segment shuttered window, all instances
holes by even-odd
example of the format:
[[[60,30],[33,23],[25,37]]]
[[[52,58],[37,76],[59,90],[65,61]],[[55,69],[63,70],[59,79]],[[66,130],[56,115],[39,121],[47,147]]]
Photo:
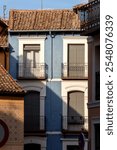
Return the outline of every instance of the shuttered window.
[[[82,75],[84,72],[84,60],[85,56],[84,51],[85,53],[84,48],[84,44],[69,44],[68,47],[68,73],[70,77],[78,76],[82,76]]]
[[[35,91],[31,91],[27,93],[24,99],[24,117],[25,115],[24,120],[24,126],[25,132],[39,132],[40,125],[39,121],[40,123],[39,119],[40,121],[40,93]]]
[[[68,94],[68,118],[69,122],[73,123],[72,122],[73,120],[74,123],[78,123],[79,121],[79,124],[81,120],[82,121],[81,119],[83,118],[80,118],[84,116],[84,93],[79,91],[74,91],[69,93]]]

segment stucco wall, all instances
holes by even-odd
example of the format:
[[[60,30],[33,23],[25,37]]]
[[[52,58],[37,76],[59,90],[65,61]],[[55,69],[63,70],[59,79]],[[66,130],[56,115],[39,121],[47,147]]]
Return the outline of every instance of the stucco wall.
[[[0,148],[2,150],[23,150],[24,140],[24,102],[22,97],[16,98],[17,97],[13,97],[3,96],[5,97],[0,96],[0,119],[4,121],[8,127],[9,131],[9,135],[8,139],[6,143],[3,147]]]

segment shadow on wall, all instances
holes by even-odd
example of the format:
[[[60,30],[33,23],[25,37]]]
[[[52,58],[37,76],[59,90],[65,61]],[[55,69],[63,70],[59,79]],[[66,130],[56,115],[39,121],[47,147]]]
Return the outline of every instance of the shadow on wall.
[[[40,125],[41,123],[41,117],[43,122],[43,119],[45,119],[45,123],[43,124],[44,130],[48,132],[53,131],[66,131],[70,133],[72,131],[80,131],[74,136],[77,138],[79,133],[80,133],[82,127],[84,127],[85,121],[87,116],[83,116],[85,115],[80,112],[82,111],[77,110],[75,106],[76,104],[76,99],[72,104],[72,99],[69,103],[69,99],[67,100],[68,102],[66,105],[68,112],[66,116],[65,117],[62,113],[63,101],[61,98],[61,81],[51,81],[45,80],[48,77],[44,75],[48,74],[46,69],[47,69],[43,63],[43,65],[38,63],[36,63],[36,61],[30,54],[26,54],[26,56],[20,56],[17,60],[13,57],[11,55],[11,66],[13,63],[13,67],[9,67],[11,68],[10,72],[12,76],[16,79],[20,79],[19,82],[25,79],[32,79],[27,81],[29,82],[32,81],[36,82],[40,79],[44,79],[44,81],[46,81],[46,85],[42,85],[43,84],[42,80],[39,80],[43,88],[44,87],[46,86],[46,95],[44,108],[45,112],[45,116],[41,116],[39,115],[41,104],[41,103],[37,101],[40,99],[40,93],[37,91],[32,90],[32,91],[27,92],[27,94],[25,97],[25,104],[24,109],[26,115],[26,111],[29,112],[25,117],[29,117],[28,118],[24,118],[24,123],[27,119],[29,121],[27,125],[32,125],[32,119],[30,118],[34,118],[33,123],[35,122],[35,127],[37,127],[39,123]],[[61,139],[62,135],[58,138],[58,134],[56,138],[54,135],[48,135],[47,133],[46,137],[51,137],[47,139],[48,146],[47,149],[56,150],[54,149],[58,150],[63,149],[59,146],[61,145],[60,137]],[[84,102],[80,109],[80,110],[84,110],[83,106]],[[30,95],[32,92],[33,96]],[[53,141],[54,139],[54,143],[53,145]],[[40,128],[39,131],[37,132],[40,132]],[[37,118],[40,117],[40,119]],[[17,61],[20,60],[19,62]],[[38,111],[38,116],[37,114]],[[30,129],[32,128],[31,126]]]
[[[11,149],[11,148],[15,149],[22,148],[23,146],[23,135],[24,137],[23,130],[24,126],[23,119],[23,102],[22,104],[18,102],[18,106],[15,102],[15,105],[12,99],[12,102],[9,101],[5,99],[4,102],[2,98],[2,101],[0,96],[0,148],[4,149],[3,150],[7,149]]]

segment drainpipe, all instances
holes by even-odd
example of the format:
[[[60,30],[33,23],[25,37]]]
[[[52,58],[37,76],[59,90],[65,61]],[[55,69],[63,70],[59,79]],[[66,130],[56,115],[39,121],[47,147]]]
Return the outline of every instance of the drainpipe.
[[[51,31],[49,31],[49,34],[51,38],[51,77],[50,77],[52,80],[53,76],[53,40],[55,37],[54,33],[53,35]]]

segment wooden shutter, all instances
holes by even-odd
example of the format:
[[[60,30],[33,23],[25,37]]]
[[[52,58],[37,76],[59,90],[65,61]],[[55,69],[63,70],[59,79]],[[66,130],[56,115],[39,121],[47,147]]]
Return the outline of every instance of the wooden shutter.
[[[79,66],[84,65],[84,54],[85,56],[84,51],[84,45],[82,44],[69,44],[68,47],[68,73],[70,77],[78,76],[78,75],[80,72],[81,68],[79,68]]]
[[[68,123],[76,123],[81,124],[83,123],[84,111],[84,93],[82,92],[75,91],[70,93],[69,94],[68,110]]]
[[[31,91],[28,93],[27,93],[24,99],[24,104],[25,116],[24,120],[25,128],[25,132],[38,132],[39,130],[39,126],[40,122],[39,124],[40,120],[39,122],[40,118],[40,94],[39,92]]]
[[[73,116],[84,115],[84,93],[83,92],[75,91],[70,93],[69,94],[69,105],[68,108],[69,106],[68,112],[69,110],[69,116]]]

